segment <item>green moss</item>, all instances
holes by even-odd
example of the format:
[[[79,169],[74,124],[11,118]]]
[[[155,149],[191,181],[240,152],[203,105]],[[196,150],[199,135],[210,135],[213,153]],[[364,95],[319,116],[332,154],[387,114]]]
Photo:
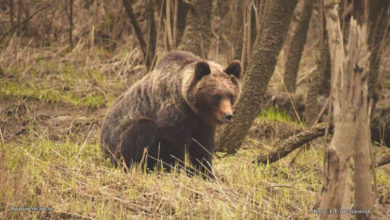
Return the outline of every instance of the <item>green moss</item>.
[[[5,98],[10,96],[20,98],[30,98],[38,100],[45,101],[51,103],[66,103],[71,104],[77,106],[102,107],[108,103],[112,101],[112,98],[109,99],[101,94],[96,92],[88,93],[87,91],[83,92],[65,91],[57,90],[52,88],[48,88],[48,85],[36,85],[34,86],[29,83],[24,84],[16,82],[0,82],[0,97]]]
[[[259,116],[259,119],[265,119],[277,121],[284,122],[293,122],[292,118],[283,110],[281,109],[270,107],[272,108],[267,108],[262,110]]]

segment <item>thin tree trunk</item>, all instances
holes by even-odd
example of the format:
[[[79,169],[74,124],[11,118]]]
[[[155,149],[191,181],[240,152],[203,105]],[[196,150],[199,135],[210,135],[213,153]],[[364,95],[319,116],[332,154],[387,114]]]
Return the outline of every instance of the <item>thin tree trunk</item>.
[[[73,38],[72,34],[73,30],[73,0],[69,0],[69,12],[68,16],[69,22],[69,43],[71,50],[73,47]]]
[[[175,42],[175,46],[178,47],[181,41],[186,25],[186,19],[188,11],[188,7],[187,7],[186,3],[183,2],[183,0],[175,0],[176,2],[176,7],[177,9],[175,14],[177,22],[175,27],[173,27],[177,30],[173,32],[176,33],[176,34],[174,38]]]
[[[206,58],[211,39],[212,34],[211,29],[211,21],[212,1],[208,0],[190,0],[189,9],[186,20],[187,24],[186,25],[183,36],[179,45],[179,49],[182,50],[191,52],[201,57]]]
[[[311,78],[308,91],[306,98],[305,109],[305,119],[306,123],[310,126],[314,124],[318,116],[320,109],[319,102],[318,104],[317,98],[320,92],[321,86],[324,80],[326,68],[327,63],[328,65],[329,54],[329,50],[326,35],[325,29],[324,14],[322,0],[317,0],[316,3],[318,7],[317,23],[320,30],[320,41],[318,47],[319,54],[316,60],[316,69],[312,75]]]
[[[171,49],[174,44],[173,42],[174,34],[172,28],[171,16],[172,1],[170,0],[166,0],[165,5],[165,26],[166,40],[168,52]],[[175,25],[175,22],[172,23],[174,23],[173,26]],[[175,15],[174,17],[176,17]]]
[[[148,40],[146,57],[145,62],[147,69],[149,70],[153,68],[155,61],[156,46],[157,38],[156,27],[154,13],[154,1],[152,0],[148,0],[147,4],[147,16]]]
[[[298,0],[272,0],[270,3],[270,11],[267,15],[262,24],[262,32],[257,39],[252,53],[250,65],[243,81],[242,96],[238,102],[235,111],[234,121],[226,127],[218,142],[218,149],[226,152],[230,154],[235,152],[241,145],[249,129],[257,115],[259,114],[262,102],[260,98],[265,92],[275,67],[278,55],[282,46],[294,9]]]
[[[17,20],[17,24],[16,29],[17,27],[17,32],[18,36],[20,36],[22,29],[22,12],[23,4],[23,0],[19,0],[18,3],[18,9]]]
[[[296,89],[296,83],[297,75],[301,58],[305,43],[306,43],[307,33],[308,29],[313,8],[313,0],[308,1],[304,0],[303,6],[300,18],[296,27],[293,34],[287,53],[286,62],[285,64],[284,83],[288,92],[294,93]]]
[[[243,13],[245,13],[244,16],[244,24],[242,24],[244,27],[244,39],[242,48],[243,48],[242,52],[241,63],[244,73],[245,73],[246,67],[250,65],[250,59],[252,52],[253,45],[256,39],[257,35],[257,23],[255,7],[256,7],[255,2],[252,0],[246,0],[244,6],[245,9]]]
[[[136,34],[138,40],[145,59],[146,59],[147,50],[147,46],[144,39],[140,26],[135,16],[131,5],[132,1],[130,0],[122,0],[122,2],[125,7],[127,13],[130,19],[131,24],[132,24]]]
[[[369,41],[370,50],[371,54],[370,59],[370,72],[368,80],[369,97],[373,100],[372,113],[375,111],[376,102],[378,101],[379,93],[379,82],[378,84],[380,62],[381,60],[381,51],[380,47],[384,39],[386,31],[388,30],[389,20],[389,8],[390,0],[370,0],[369,3],[369,20],[370,24]]]
[[[14,29],[14,0],[9,0],[9,4],[10,12],[9,10],[10,20],[10,27],[11,33]]]
[[[243,47],[244,29],[244,16],[243,18],[244,12],[243,8],[244,9],[243,5],[244,3],[240,0],[235,0],[233,4],[235,5],[232,7],[233,13],[232,12],[233,20],[233,28],[231,29],[231,33],[233,44],[234,49],[233,53],[233,58],[237,60],[241,60]]]

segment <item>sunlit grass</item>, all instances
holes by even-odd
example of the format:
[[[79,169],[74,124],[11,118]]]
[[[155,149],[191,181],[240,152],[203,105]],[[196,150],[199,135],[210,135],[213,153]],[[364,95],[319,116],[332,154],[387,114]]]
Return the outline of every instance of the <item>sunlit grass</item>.
[[[105,92],[106,88],[105,88],[109,83],[107,77],[100,73],[92,70],[81,72],[68,63],[53,64],[47,61],[38,61],[36,65],[27,69],[23,74],[18,67],[13,66],[9,66],[8,73],[14,76],[10,79],[0,81],[0,97],[3,98],[11,97],[22,98],[30,98],[35,100],[39,100],[51,103],[66,103],[78,106],[85,106],[98,108],[106,106],[113,102],[114,98],[111,94]]]
[[[4,171],[0,175],[0,194],[3,199],[0,204],[0,210],[10,210],[12,206],[19,207],[50,207],[54,209],[47,214],[55,218],[61,215],[68,215],[74,217],[81,216],[85,218],[102,219],[151,218],[207,219],[211,218],[224,219],[283,219],[290,216],[312,218],[311,209],[315,202],[315,196],[322,178],[315,161],[320,161],[318,152],[311,150],[300,156],[295,165],[291,166],[288,160],[283,160],[271,165],[255,165],[250,162],[256,153],[255,149],[240,150],[236,155],[214,160],[215,170],[217,177],[216,181],[206,180],[199,177],[189,177],[178,171],[171,173],[145,173],[132,167],[127,173],[113,166],[109,160],[104,159],[97,144],[87,144],[83,146],[69,142],[62,143],[41,139],[18,144],[3,144],[0,151],[0,168]],[[6,217],[17,219],[21,217],[43,217],[45,212],[4,212]],[[305,157],[313,158],[310,163]]]
[[[293,120],[289,114],[283,110],[281,109],[271,107],[262,110],[258,118],[261,119],[265,119],[277,121],[282,122],[293,122]]]

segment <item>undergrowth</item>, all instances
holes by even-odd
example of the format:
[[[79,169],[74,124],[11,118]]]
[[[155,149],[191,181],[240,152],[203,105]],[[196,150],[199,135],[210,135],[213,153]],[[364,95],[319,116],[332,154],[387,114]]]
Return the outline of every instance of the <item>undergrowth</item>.
[[[6,219],[33,218],[41,218],[45,216],[56,218],[65,216],[90,219],[169,218],[188,219],[281,219],[307,217],[312,219],[311,210],[315,202],[315,196],[321,181],[319,166],[313,161],[321,161],[318,151],[311,150],[300,156],[295,165],[291,166],[287,160],[270,165],[257,165],[250,163],[255,151],[251,149],[239,151],[237,155],[215,160],[216,181],[206,180],[199,177],[189,177],[179,171],[171,173],[153,173],[147,174],[135,168],[130,169],[127,173],[115,167],[102,156],[97,144],[89,143],[82,145],[67,142],[62,143],[41,139],[18,144],[3,144],[0,150],[0,167],[2,171],[0,175],[0,193],[2,200],[0,204],[1,216]],[[11,211],[16,207],[48,207],[50,211]]]

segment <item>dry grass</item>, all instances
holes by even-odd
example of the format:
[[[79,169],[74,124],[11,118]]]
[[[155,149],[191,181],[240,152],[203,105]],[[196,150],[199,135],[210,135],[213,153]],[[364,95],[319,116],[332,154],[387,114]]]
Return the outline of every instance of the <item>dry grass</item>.
[[[0,194],[2,198],[0,209],[2,218],[8,219],[31,218],[47,216],[54,218],[65,215],[74,217],[78,216],[89,219],[116,219],[143,218],[216,219],[282,219],[302,217],[315,217],[310,213],[315,201],[315,195],[320,185],[320,173],[317,161],[321,160],[318,151],[312,150],[302,155],[294,166],[290,166],[288,159],[274,165],[254,165],[250,163],[256,151],[252,149],[243,150],[233,157],[224,157],[215,161],[216,181],[205,180],[199,177],[189,177],[178,171],[172,173],[152,174],[147,174],[132,168],[127,174],[114,167],[107,161],[103,159],[97,144],[86,144],[78,158],[75,158],[82,144],[66,143],[61,143],[38,139],[21,144],[3,144],[0,152],[1,164],[0,162],[1,173]],[[53,211],[12,211],[12,207],[50,207]],[[312,158],[311,163],[307,162],[308,158]]]
[[[87,19],[88,14],[81,13],[76,24],[74,36],[81,38],[70,51],[64,33],[58,43],[53,42],[45,47],[33,45],[31,41],[14,36],[10,36],[0,44],[0,219],[149,219],[153,218],[164,219],[313,219],[317,217],[312,212],[322,181],[322,141],[316,143],[310,149],[299,154],[294,163],[289,162],[295,157],[295,153],[274,164],[258,165],[251,163],[260,150],[270,150],[277,141],[279,129],[274,129],[272,135],[248,136],[243,149],[233,156],[219,156],[214,162],[216,181],[205,180],[199,177],[190,177],[180,172],[146,174],[136,169],[130,169],[127,173],[111,165],[102,155],[98,146],[98,128],[106,110],[117,96],[143,75],[142,56],[130,37],[112,53],[98,47],[90,38],[94,28],[94,19]],[[269,120],[266,126],[277,126],[280,121],[283,127],[296,127],[289,117],[280,112],[264,111],[256,121],[255,127],[264,121]],[[388,166],[377,170],[377,183],[383,197],[389,193],[390,175]],[[34,207],[51,209],[44,211],[15,211],[14,208],[30,208]],[[122,21],[117,21],[113,27],[118,29]],[[6,20],[6,16],[0,13],[0,19]],[[99,14],[107,13],[113,8],[109,8]],[[105,7],[92,6],[101,11]],[[84,36],[83,29],[91,31]],[[33,19],[43,19],[41,14]],[[59,17],[54,11],[50,16]],[[88,21],[82,26],[84,17]]]
[[[245,148],[236,155],[224,157],[215,160],[215,170],[217,178],[214,182],[197,177],[190,177],[178,171],[172,173],[146,174],[136,169],[131,169],[126,173],[114,167],[104,159],[98,146],[97,129],[106,109],[118,95],[126,89],[142,75],[142,69],[137,62],[141,54],[136,50],[115,53],[110,57],[99,54],[99,50],[75,49],[69,52],[63,51],[60,46],[51,48],[35,48],[21,45],[15,36],[0,53],[0,65],[3,70],[0,85],[1,108],[0,127],[0,219],[71,218],[100,219],[160,218],[191,219],[290,219],[303,217],[314,218],[311,212],[322,177],[320,171],[321,151],[314,149],[300,155],[295,164],[291,165],[287,159],[271,165],[255,165],[250,162],[256,156],[261,140],[249,137]],[[271,116],[265,111],[261,118],[269,118],[273,121],[292,122],[286,115],[279,114]],[[51,208],[45,211],[16,211],[12,209],[24,207]],[[94,133],[89,137],[88,132]]]

